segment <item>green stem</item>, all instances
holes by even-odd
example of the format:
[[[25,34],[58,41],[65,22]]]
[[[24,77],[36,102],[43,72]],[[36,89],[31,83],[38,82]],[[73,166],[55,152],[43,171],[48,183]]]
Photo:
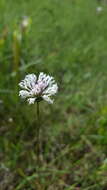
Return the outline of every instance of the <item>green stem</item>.
[[[40,127],[39,114],[39,102],[37,102],[37,161],[39,166],[40,160]]]
[[[37,118],[39,122],[39,102],[37,102]]]

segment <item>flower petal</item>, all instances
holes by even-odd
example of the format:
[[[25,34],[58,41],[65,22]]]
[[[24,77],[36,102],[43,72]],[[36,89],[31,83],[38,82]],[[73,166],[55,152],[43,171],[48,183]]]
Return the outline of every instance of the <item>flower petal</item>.
[[[53,104],[53,100],[49,97],[47,95],[43,95],[42,98],[50,104]]]
[[[30,97],[30,93],[26,90],[20,90],[19,92],[19,96],[22,96],[20,97],[24,99]]]
[[[46,76],[47,75],[42,72],[41,71],[38,78],[38,82],[39,82],[43,81]]]
[[[36,99],[37,98],[30,98],[27,100],[29,104],[34,104],[34,103]]]
[[[50,88],[49,86],[46,90],[44,90],[43,94],[48,94],[46,95],[51,96],[57,93],[58,89],[58,85],[57,84],[53,84]]]
[[[29,90],[35,87],[35,85],[37,78],[35,74],[30,74],[26,75],[25,79],[20,82],[19,85],[22,89],[26,89]]]
[[[42,72],[39,74],[38,81],[38,83],[42,82],[42,84],[43,82],[46,88],[47,86],[53,84],[55,82],[53,77],[50,76],[45,74]]]

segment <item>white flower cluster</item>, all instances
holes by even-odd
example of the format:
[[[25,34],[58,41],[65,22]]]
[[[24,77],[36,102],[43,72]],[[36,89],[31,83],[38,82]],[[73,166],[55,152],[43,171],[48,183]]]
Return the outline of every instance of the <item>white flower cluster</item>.
[[[103,11],[103,7],[100,6],[96,8],[96,10],[99,14],[100,13]]]
[[[29,26],[30,22],[30,18],[26,16],[24,16],[21,23],[21,28],[24,29],[25,29]]]
[[[20,82],[19,85],[19,86],[23,89],[19,91],[19,96],[21,96],[21,98],[26,99],[27,99],[28,103],[30,104],[34,104],[35,100],[36,101],[40,102],[38,101],[44,100],[51,104],[53,103],[53,99],[52,101],[51,96],[55,95],[57,93],[58,89],[57,82],[56,84],[54,78],[41,72],[38,77],[34,74],[29,74],[25,76],[25,79]]]

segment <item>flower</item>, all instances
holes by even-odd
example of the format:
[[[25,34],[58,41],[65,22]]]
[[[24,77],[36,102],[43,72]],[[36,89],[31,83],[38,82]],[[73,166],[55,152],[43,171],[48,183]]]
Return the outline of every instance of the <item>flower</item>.
[[[30,26],[31,22],[31,18],[27,16],[24,16],[22,19],[20,26],[22,30],[22,31],[26,31],[26,29]]]
[[[19,85],[20,86],[22,90],[19,91],[19,96],[24,99],[28,99],[27,100],[29,104],[34,104],[35,101],[40,102],[42,100],[44,100],[51,104],[53,103],[53,99],[52,101],[51,96],[55,95],[56,94],[58,90],[58,86],[53,77],[45,74],[42,72],[41,72],[38,77],[34,74],[29,74],[25,76],[25,79],[20,82]]]
[[[103,11],[103,7],[100,6],[96,8],[96,11],[99,13]]]

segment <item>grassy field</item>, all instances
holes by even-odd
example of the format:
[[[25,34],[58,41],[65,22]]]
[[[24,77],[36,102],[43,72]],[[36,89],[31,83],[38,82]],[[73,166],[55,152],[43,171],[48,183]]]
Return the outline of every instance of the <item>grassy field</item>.
[[[1,0],[0,3],[0,190],[107,190],[107,4],[96,0],[31,0],[27,1],[23,0]],[[59,91],[52,106],[44,102],[40,102],[40,119],[41,131],[40,135],[41,157],[41,164],[38,166],[36,150],[36,131],[37,125],[36,104],[30,106],[17,95],[19,90],[18,83],[29,73],[33,73],[37,74],[41,71],[54,76],[59,86]],[[24,16],[29,17],[29,23],[27,29],[22,31],[20,27]],[[102,6],[102,11],[98,12],[96,8]]]

